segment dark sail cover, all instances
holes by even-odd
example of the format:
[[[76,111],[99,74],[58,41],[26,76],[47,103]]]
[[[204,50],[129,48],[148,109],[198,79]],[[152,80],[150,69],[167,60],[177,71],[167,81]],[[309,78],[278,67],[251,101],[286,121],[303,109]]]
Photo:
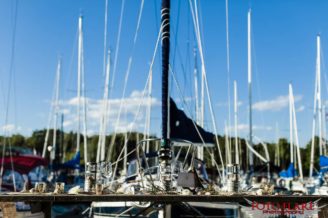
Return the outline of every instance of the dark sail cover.
[[[182,139],[190,141],[194,143],[213,143],[214,141],[214,134],[211,133],[206,131],[202,128],[196,124],[196,122],[189,118],[187,116],[183,111],[177,108],[177,106],[174,101],[170,98],[170,138]]]

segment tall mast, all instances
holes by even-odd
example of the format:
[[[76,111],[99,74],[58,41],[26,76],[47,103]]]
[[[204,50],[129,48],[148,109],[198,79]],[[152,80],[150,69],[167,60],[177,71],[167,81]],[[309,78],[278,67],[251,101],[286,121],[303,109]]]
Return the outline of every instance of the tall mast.
[[[316,67],[316,77],[315,82],[314,101],[313,115],[312,132],[311,151],[310,167],[309,172],[309,177],[312,178],[314,163],[314,152],[315,140],[316,118],[318,114],[317,113],[317,107],[321,109],[320,103],[321,105],[321,96],[320,92],[321,87],[320,82],[320,70],[321,72],[320,65],[320,35],[317,35],[317,48]],[[319,142],[319,146],[320,154],[322,149],[321,146],[321,133],[318,133],[320,134]],[[319,113],[319,118],[321,121],[321,113]],[[321,132],[321,128],[319,126],[320,132]]]
[[[203,116],[204,112],[203,108],[204,104],[204,98],[203,93],[204,95],[203,88],[203,82],[202,85],[202,98],[201,111],[199,111],[199,106],[198,87],[198,75],[197,56],[197,52],[195,47],[194,50],[194,79],[195,97],[195,102],[196,118],[196,123],[203,127]],[[202,159],[203,159],[203,154],[204,150],[202,146],[198,146],[200,147],[197,147],[197,158]]]
[[[297,125],[297,121],[295,109],[295,104],[293,92],[292,85],[290,84],[291,93],[292,107],[292,112],[294,131],[295,140],[297,156],[298,168],[300,176],[301,182],[303,179],[303,174],[301,158],[299,142],[298,137]]]
[[[226,150],[225,148],[226,153],[225,151],[226,159],[226,163],[227,165],[231,165],[232,164],[231,157],[231,149],[228,136],[228,128],[226,120],[225,122],[225,146]]]
[[[54,111],[53,129],[53,141],[52,146],[53,148],[51,152],[51,161],[55,160],[56,159],[57,149],[56,141],[57,137],[56,133],[57,131],[57,125],[59,106],[59,87],[60,81],[61,65],[61,61],[59,58],[58,62],[56,76],[56,89],[55,94]]]
[[[277,145],[276,145],[275,160],[275,165],[279,167],[280,167],[280,152],[279,137],[279,127],[277,121],[276,123],[276,141]]]
[[[152,83],[153,77],[152,75],[153,73],[151,68],[149,77],[148,92],[148,103],[147,110],[146,125],[146,129],[145,133],[144,138],[145,139],[150,136],[150,128],[151,112],[152,104],[151,106],[152,96]],[[147,141],[146,144],[146,152],[148,153],[150,148],[149,147],[149,141]]]
[[[252,139],[253,135],[252,134],[252,88],[251,84],[252,78],[252,74],[251,55],[251,10],[249,10],[248,13],[248,82],[249,100],[249,144],[251,148],[253,148],[253,144]],[[253,155],[252,151],[249,151],[249,161],[251,173],[253,170]]]
[[[83,45],[82,48],[82,60],[81,58],[82,64],[82,84],[81,84],[83,99],[83,135],[84,141],[83,139],[84,151],[84,162],[87,163],[88,159],[87,141],[87,101],[85,93],[85,77],[84,68],[84,64]],[[83,44],[83,41],[82,42]]]
[[[66,147],[64,145],[64,115],[62,112],[61,117],[61,135],[60,139],[61,149],[61,162],[64,162],[66,154]]]
[[[108,51],[107,58],[106,68],[105,73],[105,84],[103,98],[103,109],[101,118],[100,123],[100,128],[98,144],[97,155],[97,162],[105,160],[105,149],[107,120],[108,106],[109,86],[110,66],[110,51]]]
[[[238,164],[239,164],[239,157],[238,140],[238,98],[237,87],[237,83],[238,82],[234,81],[234,115],[235,137],[235,163]]]
[[[321,156],[323,152],[323,148],[322,144],[323,140],[323,135],[322,130],[323,132],[322,123],[322,111],[321,92],[321,46],[320,37],[318,34],[317,39],[317,61],[316,65],[318,82],[318,92],[317,96],[318,100],[318,113],[319,131],[319,152],[320,156]]]
[[[289,110],[290,126],[290,163],[294,163],[294,151],[293,134],[293,129],[294,131],[293,122],[293,113],[292,96],[292,86],[293,85],[289,84]]]
[[[196,48],[194,48],[194,78],[195,97],[195,104],[196,118],[197,124],[201,124],[198,122],[200,122],[199,105],[198,88],[198,74],[197,59],[197,55]]]
[[[169,64],[170,42],[170,0],[162,0],[161,20],[162,40],[162,132],[161,137],[162,137],[160,153],[161,171],[161,179],[164,185],[167,190],[171,187],[171,175],[170,166],[171,154],[169,136],[169,112],[168,108],[169,104]]]
[[[327,156],[325,155],[327,155],[326,140],[326,107],[323,103],[322,108],[322,114],[323,130],[323,135],[322,139],[323,147],[323,155]]]
[[[82,38],[81,39],[82,31],[82,18],[80,15],[79,19],[78,30],[79,35],[78,40],[78,75],[77,82],[78,80],[77,88],[77,92],[78,104],[77,109],[78,117],[77,136],[77,147],[76,151],[79,152],[80,150],[80,114],[81,96],[81,56]]]
[[[165,148],[169,147],[168,139],[169,137],[168,117],[169,95],[169,89],[168,91],[169,85],[169,64],[170,42],[170,0],[162,0],[161,20],[162,36],[162,140],[163,138],[162,146]]]
[[[78,116],[77,137],[77,144],[76,153],[80,152],[80,147],[81,127],[81,108],[82,100],[81,98],[83,94],[84,96],[84,76],[83,55],[83,32],[82,25],[83,17],[81,16],[79,17],[78,30],[78,74],[77,95],[78,103],[77,110]],[[84,97],[83,108],[84,128],[84,158],[85,164],[88,160],[87,156],[87,152],[86,131],[86,104],[85,99]]]

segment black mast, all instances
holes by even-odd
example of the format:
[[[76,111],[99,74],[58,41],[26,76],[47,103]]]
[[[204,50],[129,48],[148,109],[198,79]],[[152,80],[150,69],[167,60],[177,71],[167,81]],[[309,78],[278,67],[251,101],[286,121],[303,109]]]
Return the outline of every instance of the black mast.
[[[164,184],[166,190],[169,190],[171,185],[171,172],[170,168],[171,152],[170,145],[168,124],[169,116],[169,108],[168,110],[169,102],[169,65],[170,43],[170,0],[162,0],[161,18],[162,46],[162,135],[161,148],[159,152],[161,169],[161,177]]]
[[[169,143],[165,143],[169,137],[168,126],[168,100],[169,71],[169,65],[170,43],[170,0],[162,0],[161,20],[162,36],[162,137],[164,145]]]

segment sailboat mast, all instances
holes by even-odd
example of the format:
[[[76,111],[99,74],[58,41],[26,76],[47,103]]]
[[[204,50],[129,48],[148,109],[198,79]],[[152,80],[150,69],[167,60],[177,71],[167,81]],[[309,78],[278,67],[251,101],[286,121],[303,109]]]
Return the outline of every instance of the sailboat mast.
[[[199,106],[198,87],[198,75],[197,56],[197,52],[195,47],[194,50],[194,79],[195,97],[195,102],[196,120],[197,124],[202,126],[203,128],[203,112],[204,114],[203,105],[205,104],[201,103],[202,107],[200,112],[199,108],[200,110]],[[203,156],[204,150],[202,146],[198,146],[200,147],[197,147],[197,158],[202,159],[203,159]],[[204,96],[202,96],[202,103],[204,100]],[[202,95],[204,94],[203,89],[202,87]]]
[[[168,140],[169,136],[168,120],[169,116],[168,117],[169,111],[168,112],[169,100],[169,64],[170,42],[170,0],[162,0],[161,20],[162,36],[162,141],[163,139],[162,144],[163,148],[168,148],[169,146]]]
[[[195,97],[195,104],[196,118],[197,124],[201,124],[198,122],[200,121],[199,112],[199,105],[198,88],[198,74],[197,59],[197,55],[196,48],[194,48],[194,78]]]
[[[323,130],[323,136],[322,140],[323,146],[323,155],[325,155],[326,157],[327,153],[326,140],[326,106],[324,105],[322,105],[322,114]]]
[[[146,129],[144,137],[144,140],[146,137],[150,137],[150,129],[151,111],[152,107],[151,103],[152,99],[152,85],[153,77],[152,75],[153,73],[151,69],[149,77],[148,92],[148,103],[147,110],[146,125]],[[149,141],[148,140],[146,143],[146,151],[148,154],[150,147]]]
[[[54,109],[54,113],[53,130],[53,142],[52,144],[53,148],[51,154],[51,159],[52,161],[56,159],[57,149],[56,141],[57,137],[56,138],[57,126],[58,114],[59,92],[60,77],[61,69],[61,61],[59,58],[58,62],[56,76],[56,89],[55,96]]]
[[[252,64],[251,57],[251,10],[249,10],[248,13],[248,82],[249,100],[249,144],[251,148],[253,148],[253,144],[252,137],[253,136],[252,131],[252,88],[251,84],[252,80],[252,67],[251,62]],[[251,173],[253,170],[253,164],[254,166],[253,159],[253,154],[251,150],[249,153],[249,161]]]
[[[160,173],[162,182],[166,190],[169,190],[171,185],[171,170],[170,163],[172,155],[169,137],[169,92],[169,64],[170,42],[170,0],[162,0],[161,20],[162,40],[162,131],[161,148],[159,152],[160,161],[161,169]]]
[[[225,145],[226,155],[225,153],[226,157],[226,163],[227,165],[231,165],[232,164],[231,155],[232,157],[231,149],[229,141],[228,130],[228,126],[226,120],[225,122]]]
[[[88,162],[87,137],[87,101],[85,93],[85,81],[84,62],[84,56],[83,41],[83,37],[82,26],[81,29],[81,39],[82,43],[81,50],[81,79],[82,77],[81,83],[81,87],[83,98],[83,135],[84,141],[83,139],[84,151],[84,162],[86,163]]]
[[[234,81],[234,123],[235,129],[234,127],[235,133],[235,163],[238,164],[239,164],[239,157],[238,140],[238,104],[237,87],[237,83],[238,82]]]
[[[276,123],[276,144],[277,142],[276,146],[275,159],[275,165],[279,167],[280,167],[280,152],[279,137],[279,127],[277,121]]]
[[[303,172],[301,158],[299,142],[298,138],[297,121],[295,109],[295,104],[293,92],[292,86],[290,83],[291,91],[292,109],[293,124],[294,128],[295,141],[296,147],[297,156],[298,168],[301,182],[303,179]],[[296,158],[295,159],[296,161]]]
[[[289,110],[290,126],[290,163],[294,163],[294,151],[293,134],[293,116],[292,99],[292,86],[293,85],[289,84]]]
[[[77,109],[78,122],[77,127],[77,145],[76,152],[79,152],[80,150],[80,130],[81,126],[80,122],[81,112],[81,82],[82,62],[81,58],[82,60],[82,16],[79,17],[78,30],[78,71],[78,76],[77,81],[78,79],[77,90],[77,98],[78,102]]]
[[[107,120],[108,106],[109,86],[110,66],[110,51],[108,51],[107,58],[106,68],[105,73],[105,84],[103,98],[103,109],[101,118],[100,123],[100,128],[98,144],[97,155],[97,162],[105,160],[105,149]]]
[[[64,115],[62,112],[61,117],[61,136],[60,140],[61,148],[62,149],[61,152],[61,162],[63,163],[65,161],[66,153],[66,146],[64,144]]]
[[[319,78],[320,66],[320,35],[317,35],[317,48],[316,67],[316,76],[315,83],[314,100],[313,115],[312,132],[311,151],[310,167],[309,172],[309,176],[311,179],[313,174],[314,160],[314,153],[315,139],[315,135],[317,111],[317,106],[320,107],[317,103],[319,104],[319,95],[320,97],[319,90],[320,82]],[[321,144],[321,139],[319,139],[319,147]]]
[[[318,35],[317,38],[317,60],[316,66],[317,70],[318,86],[318,92],[317,96],[318,100],[318,113],[319,131],[319,152],[320,156],[321,156],[323,152],[322,139],[323,138],[322,135],[323,135],[322,130],[322,111],[321,92],[321,44],[320,35]]]

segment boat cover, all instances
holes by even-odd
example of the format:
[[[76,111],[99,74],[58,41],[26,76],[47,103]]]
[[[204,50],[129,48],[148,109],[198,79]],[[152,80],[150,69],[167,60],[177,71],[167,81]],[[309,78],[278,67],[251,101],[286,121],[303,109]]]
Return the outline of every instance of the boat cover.
[[[11,157],[9,156],[3,157],[5,158],[0,158],[0,166],[3,164],[4,169],[12,170],[12,166],[11,164],[13,163],[14,170],[22,175],[25,174],[27,175],[30,171],[39,166],[46,166],[48,163],[46,159],[39,156],[31,155],[16,155]]]
[[[189,118],[187,116],[182,110],[178,109],[176,104],[175,103],[171,97],[170,100],[170,138],[182,139],[195,143],[213,143],[214,141],[214,134],[211,133],[204,130],[203,128],[196,124],[196,122]]]
[[[292,178],[296,176],[297,176],[297,174],[296,170],[294,166],[294,163],[290,163],[288,168],[286,169],[288,170],[284,170],[279,173],[279,176],[285,178]]]

